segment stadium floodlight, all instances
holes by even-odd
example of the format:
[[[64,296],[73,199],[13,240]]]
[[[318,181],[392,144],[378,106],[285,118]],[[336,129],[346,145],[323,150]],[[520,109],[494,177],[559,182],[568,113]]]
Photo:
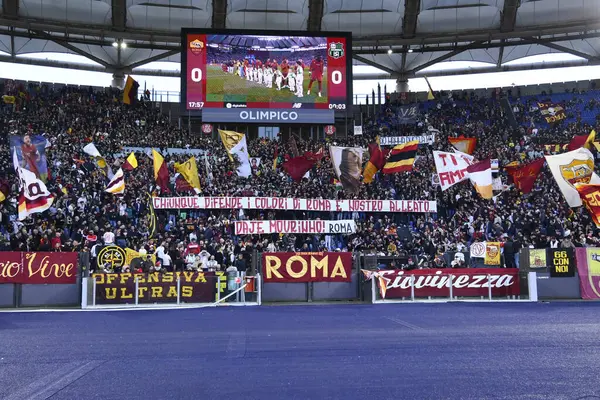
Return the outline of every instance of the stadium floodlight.
[[[120,47],[123,49],[127,48],[127,43],[122,41],[120,44]]]
[[[119,46],[118,42],[114,41],[112,44],[112,46],[116,48],[117,47]]]
[[[389,55],[393,53],[393,52],[392,48],[389,48],[387,52],[388,54]]]
[[[412,53],[413,51],[414,50],[409,48],[408,51],[408,53]]]

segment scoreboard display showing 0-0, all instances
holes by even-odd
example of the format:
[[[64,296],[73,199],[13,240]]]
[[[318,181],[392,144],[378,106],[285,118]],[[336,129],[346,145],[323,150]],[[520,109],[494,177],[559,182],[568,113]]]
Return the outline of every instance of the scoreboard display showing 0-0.
[[[182,107],[186,113],[200,111],[204,122],[224,123],[228,122],[247,123],[305,123],[334,124],[335,113],[345,113],[350,108],[352,96],[351,33],[270,31],[262,34],[255,31],[229,30],[182,29],[181,81]]]

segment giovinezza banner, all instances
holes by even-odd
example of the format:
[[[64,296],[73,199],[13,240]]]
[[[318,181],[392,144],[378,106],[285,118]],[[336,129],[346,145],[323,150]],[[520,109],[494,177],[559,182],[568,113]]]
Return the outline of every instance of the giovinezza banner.
[[[350,282],[352,269],[352,254],[349,252],[304,252],[300,253],[286,252],[279,253],[262,253],[262,262],[263,278],[265,283],[291,283],[314,282]]]
[[[577,269],[580,280],[581,295],[582,299],[600,299],[600,248],[575,248]]]
[[[288,234],[292,233],[299,234],[348,234],[356,232],[356,225],[354,220],[335,220],[331,221],[327,220],[270,220],[266,221],[235,221],[235,235],[283,233]]]
[[[488,296],[490,287],[493,296],[508,296],[520,294],[518,269],[478,268],[464,269],[438,270],[431,269],[410,271],[400,270],[388,270],[378,271],[362,270],[366,280],[376,279],[382,299],[411,298],[411,284],[414,285],[414,297],[449,297],[451,277],[452,276],[453,297],[473,297]]]
[[[135,281],[138,280],[138,303],[176,303],[178,294],[178,277],[180,288],[180,301],[188,303],[206,303],[215,301],[218,280],[216,272],[207,272],[203,273],[190,271],[182,272],[152,273],[146,274],[142,273],[136,274],[127,273],[117,274],[93,274],[96,286],[96,304],[135,304]],[[226,278],[222,277],[222,282],[226,283]]]
[[[76,283],[78,259],[78,254],[69,252],[0,252],[0,284],[4,283],[27,284],[72,284]]]
[[[418,141],[420,145],[432,145],[435,141],[435,134],[428,134],[430,135],[410,136],[388,136],[380,137],[380,146],[394,146],[407,143],[413,141]]]
[[[436,201],[421,200],[344,200],[310,199],[267,197],[153,197],[153,204],[155,209],[242,209],[320,211],[341,212],[372,212],[437,213],[437,205]]]

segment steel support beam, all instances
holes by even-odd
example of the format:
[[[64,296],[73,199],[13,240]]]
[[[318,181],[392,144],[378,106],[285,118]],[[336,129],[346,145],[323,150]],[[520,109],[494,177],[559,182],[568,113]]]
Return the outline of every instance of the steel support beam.
[[[420,11],[420,0],[405,0],[405,7],[403,21],[403,27],[402,36],[405,38],[414,38],[416,33],[416,29],[418,16]]]
[[[42,66],[57,68],[61,68],[107,73],[112,73],[123,70],[112,67],[108,68],[94,65],[73,63],[40,59],[34,59],[22,57],[13,57],[0,55],[0,62]],[[136,70],[134,75],[154,76],[179,77],[180,73],[177,71],[149,70],[145,70]]]
[[[72,45],[66,41],[55,38],[49,35],[44,32],[36,32],[41,38],[52,41],[79,55],[83,56],[107,68],[111,68],[111,64],[99,58]]]
[[[501,42],[501,47],[500,45],[498,59],[496,63],[496,67],[499,68],[501,67],[504,54],[505,45],[505,41],[503,39]]]
[[[324,11],[324,0],[309,0],[309,6],[308,4],[309,12],[307,26],[307,30],[312,32],[316,32],[321,31],[322,19]]]
[[[19,4],[19,0],[3,0],[2,5],[2,15],[5,17],[9,18],[14,19],[18,18]]]
[[[458,47],[454,50],[420,65],[409,71],[407,71],[407,74],[412,75],[419,71],[427,68],[438,63],[442,62],[459,54],[467,50],[469,50],[477,46],[482,44],[482,42],[475,42],[468,45]]]
[[[128,65],[124,68],[131,70],[152,62],[161,60],[170,56],[178,54],[181,51],[177,50],[171,50],[173,51],[169,51],[159,54],[155,55],[144,60],[139,61]]]
[[[400,75],[400,71],[396,71],[390,68],[384,66],[366,58],[359,55],[353,55],[353,58],[365,64],[379,69],[386,72],[391,75],[393,76]]]
[[[515,27],[517,11],[520,5],[521,0],[504,0],[504,5],[501,16],[500,32],[509,32],[513,31]]]
[[[503,66],[499,68],[494,65],[489,67],[460,69],[448,71],[418,72],[409,78],[419,78],[426,75],[429,78],[434,77],[479,74],[498,72],[507,72],[533,70],[574,67],[583,66],[595,66],[600,65],[600,60],[586,61],[588,60],[574,60],[562,62],[549,62],[523,65]],[[353,76],[353,80],[367,80],[396,79],[390,74],[380,73],[382,74],[372,73],[374,74],[362,74]]]
[[[227,0],[213,0],[212,3],[213,10],[212,13],[212,28],[218,29],[222,29],[226,28],[227,6]]]
[[[115,31],[122,32],[126,31],[127,15],[126,4],[126,0],[112,0],[111,4],[112,12],[112,27]]]
[[[567,53],[589,60],[595,60],[600,57],[595,56],[575,50],[555,43],[546,41],[542,41],[538,39],[534,38],[524,38],[531,40],[535,43],[540,44],[546,47],[566,53]]]

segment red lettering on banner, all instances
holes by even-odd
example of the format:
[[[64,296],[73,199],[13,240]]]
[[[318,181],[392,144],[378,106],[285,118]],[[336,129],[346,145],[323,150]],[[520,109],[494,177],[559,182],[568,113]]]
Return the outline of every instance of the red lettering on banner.
[[[300,203],[300,199],[298,199],[294,198],[293,201],[293,209],[295,210],[299,210],[301,205]]]
[[[466,169],[461,170],[444,172],[439,173],[440,182],[441,186],[451,185],[463,179],[465,175]]]

